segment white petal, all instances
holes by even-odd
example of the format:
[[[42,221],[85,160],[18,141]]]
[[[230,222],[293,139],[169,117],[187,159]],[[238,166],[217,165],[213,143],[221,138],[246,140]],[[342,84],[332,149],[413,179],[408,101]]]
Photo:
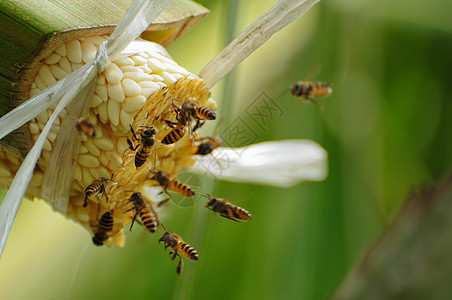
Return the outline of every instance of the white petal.
[[[218,148],[210,155],[197,157],[197,163],[188,171],[215,177],[221,180],[252,183],[280,187],[289,187],[304,181],[320,181],[325,179],[327,175],[327,153],[321,146],[314,142],[309,140],[285,140],[281,141],[265,142],[241,148]]]

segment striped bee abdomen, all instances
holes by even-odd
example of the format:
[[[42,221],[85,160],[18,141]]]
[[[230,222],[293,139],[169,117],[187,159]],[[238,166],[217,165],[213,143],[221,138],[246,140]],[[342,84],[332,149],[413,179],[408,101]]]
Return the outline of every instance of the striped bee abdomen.
[[[182,183],[175,180],[171,180],[168,185],[168,189],[174,192],[184,196],[188,196],[189,197],[194,195],[196,193],[190,187]]]
[[[313,96],[314,98],[321,97],[325,97],[331,94],[332,93],[332,89],[330,84],[325,83],[321,82],[314,82],[313,85]]]
[[[178,245],[179,251],[184,254],[187,258],[194,260],[198,260],[199,258],[199,256],[196,250],[185,242],[180,242]]]
[[[166,145],[175,143],[181,139],[185,134],[185,128],[183,127],[179,127],[175,128],[165,136],[162,140],[162,144],[166,144]]]
[[[139,214],[144,226],[152,233],[156,231],[159,225],[159,223],[156,215],[152,208],[148,207],[144,208],[139,211]]]
[[[112,231],[114,222],[112,213],[111,212],[108,212],[104,213],[99,221],[98,228],[93,237],[92,240],[95,245],[99,246],[103,245],[104,241],[108,239],[108,237],[107,233],[111,231]]]
[[[250,213],[244,209],[240,207],[231,205],[231,206],[228,207],[229,213],[227,214],[233,217],[233,218],[246,221],[251,219],[252,218]]]
[[[215,120],[216,118],[216,113],[211,109],[204,106],[200,106],[195,108],[195,116],[200,119],[207,120]]]

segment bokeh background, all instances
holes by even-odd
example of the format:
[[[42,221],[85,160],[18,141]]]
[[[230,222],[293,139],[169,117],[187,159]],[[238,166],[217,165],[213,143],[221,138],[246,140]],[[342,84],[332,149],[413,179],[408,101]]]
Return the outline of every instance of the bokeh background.
[[[216,182],[210,179],[198,178],[203,191],[227,198],[253,213],[253,221],[240,224],[215,216],[205,208],[205,198],[194,204],[172,205],[163,221],[199,251],[200,261],[186,261],[182,279],[176,275],[176,266],[157,242],[160,234],[150,235],[138,226],[128,234],[126,249],[92,246],[88,232],[57,214],[41,201],[23,201],[0,265],[0,298],[5,299],[212,299],[325,299],[336,289],[352,266],[393,220],[407,196],[418,188],[439,180],[452,169],[452,106],[451,97],[452,41],[451,0],[437,0],[433,2],[411,1],[330,0],[322,1],[300,19],[272,38],[237,68],[227,82],[223,82],[213,89],[214,98],[224,102],[220,109],[224,125],[230,123],[264,91],[284,110],[282,117],[275,117],[265,130],[261,130],[250,119],[245,119],[258,134],[258,141],[307,138],[319,142],[329,153],[329,177],[323,182],[303,183],[293,188],[285,189],[236,183]],[[168,49],[177,62],[196,74],[235,36],[273,5],[275,1],[205,1],[200,2],[211,10],[208,17]],[[325,109],[320,111],[311,103],[292,97],[288,91],[290,83],[304,79],[319,80],[334,83],[334,95],[318,101]]]

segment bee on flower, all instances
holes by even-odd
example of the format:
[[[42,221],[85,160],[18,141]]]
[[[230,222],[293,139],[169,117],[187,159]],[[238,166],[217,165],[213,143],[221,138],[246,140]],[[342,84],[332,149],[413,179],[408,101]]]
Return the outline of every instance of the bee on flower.
[[[29,99],[0,119],[0,134],[1,138],[24,124],[28,126],[30,138],[34,143],[25,159],[0,150],[0,170],[7,174],[9,190],[0,212],[0,226],[3,233],[0,251],[4,248],[14,218],[7,217],[16,214],[21,200],[25,194],[48,201],[54,209],[83,226],[94,235],[95,245],[102,245],[107,239],[119,247],[123,247],[124,235],[113,224],[127,225],[136,221],[139,214],[142,221],[152,219],[152,226],[144,224],[150,232],[158,231],[158,197],[146,197],[145,206],[140,195],[150,188],[159,195],[168,189],[179,173],[184,170],[235,182],[248,182],[283,187],[291,186],[305,180],[322,180],[326,175],[326,153],[317,143],[302,140],[266,142],[239,148],[220,147],[221,138],[200,138],[201,144],[195,145],[194,133],[208,120],[215,120],[217,104],[210,91],[214,84],[269,37],[296,18],[294,14],[278,25],[260,28],[269,34],[257,37],[255,41],[248,41],[251,33],[244,33],[207,65],[199,75],[195,75],[173,61],[164,47],[156,43],[140,40],[133,41],[149,24],[149,19],[156,17],[163,7],[150,9],[144,1],[137,1],[142,5],[139,11],[128,11],[116,30],[124,27],[137,29],[132,36],[121,35],[120,47],[113,47],[110,43],[119,33],[88,38],[78,38],[63,42],[47,58],[30,85]],[[77,121],[86,110],[91,121],[89,134],[79,135]],[[284,17],[278,13],[284,0],[267,13],[266,18]],[[211,169],[211,160],[218,157],[225,168]],[[169,182],[161,181],[148,173],[168,174]],[[298,17],[318,1],[308,1],[309,5],[296,12]],[[180,182],[179,190],[190,196],[194,194]],[[212,210],[223,216],[227,215],[215,205]],[[135,191],[133,199],[125,197],[124,192]],[[36,110],[29,103],[41,103],[42,107]],[[184,127],[189,127],[190,135],[184,135]],[[106,211],[100,218],[93,212]],[[152,212],[151,218],[144,214],[143,206],[147,212]],[[244,49],[233,50],[240,43]],[[101,192],[104,197],[90,197]],[[131,202],[134,208],[124,210]],[[129,139],[131,132],[136,145]],[[99,184],[98,178],[108,179]],[[137,135],[134,129],[143,128]],[[140,19],[144,14],[150,18]],[[258,20],[262,24],[269,24],[262,20]],[[199,148],[193,153],[194,145]],[[206,155],[214,152],[219,155]],[[58,60],[49,58],[59,56]],[[150,159],[151,153],[156,159]]]

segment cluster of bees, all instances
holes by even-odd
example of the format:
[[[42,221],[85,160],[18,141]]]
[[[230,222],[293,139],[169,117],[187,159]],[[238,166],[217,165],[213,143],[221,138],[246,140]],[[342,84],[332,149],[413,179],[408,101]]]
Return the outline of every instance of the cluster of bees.
[[[155,150],[156,144],[171,145],[182,139],[188,131],[195,150],[193,154],[200,155],[208,155],[221,145],[222,141],[219,136],[202,138],[195,141],[194,134],[208,120],[216,120],[216,113],[210,108],[198,105],[190,101],[184,101],[179,107],[173,101],[172,105],[175,115],[175,121],[163,120],[171,129],[159,142],[155,137],[157,133],[155,128],[151,126],[142,126],[137,130],[130,126],[131,139],[126,139],[130,149],[135,152],[134,163],[137,170],[143,166],[149,158],[154,160],[153,166],[155,166],[156,157]],[[160,222],[152,205],[141,193],[133,191],[124,191],[132,193],[125,202],[125,207],[121,213],[133,212],[130,228],[137,222],[144,226],[149,232],[154,233],[160,226],[165,230],[158,242],[163,242],[165,249],[170,248],[169,255],[173,261],[178,257],[177,274],[181,274],[183,266],[182,255],[192,260],[198,260],[199,256],[196,250],[188,244],[178,235],[167,230]],[[124,224],[115,221],[112,209],[104,213],[96,220],[89,223],[93,231],[92,242],[99,247],[121,230]],[[222,217],[235,221],[247,221],[251,219],[251,214],[243,208],[234,205],[224,199],[206,195],[208,199],[206,207]],[[331,85],[323,82],[300,81],[293,84],[290,90],[293,95],[310,101],[319,107],[314,98],[329,96],[332,92]],[[188,197],[194,196],[195,192],[192,188],[170,177],[163,170],[149,170],[152,177],[169,197],[156,205],[160,207],[170,199],[169,191]],[[103,195],[106,191],[106,187],[110,179],[98,178],[91,183],[84,191],[85,196],[83,207],[87,207],[89,198]],[[77,129],[84,134],[95,136],[95,126],[86,118],[80,118],[76,125]]]
[[[207,155],[222,144],[220,136],[201,138],[195,142],[193,137],[196,130],[203,126],[206,120],[216,120],[216,114],[212,109],[198,105],[190,101],[185,101],[179,107],[173,102],[172,106],[175,113],[175,122],[164,120],[172,130],[161,139],[160,143],[166,145],[174,144],[178,141],[188,132],[195,148],[194,154],[201,155]],[[160,222],[152,205],[141,193],[133,191],[124,191],[132,193],[125,203],[124,208],[120,213],[132,212],[133,216],[130,227],[131,231],[135,222],[142,224],[149,232],[155,233],[160,225],[164,228],[164,233],[158,241],[164,243],[165,249],[170,248],[170,256],[173,261],[178,257],[177,273],[181,275],[183,264],[181,254],[191,260],[198,260],[199,256],[196,250],[188,244],[178,235],[167,230]],[[148,159],[156,159],[155,148],[158,142],[155,137],[157,131],[151,126],[143,126],[136,131],[130,125],[131,139],[127,140],[130,150],[135,152],[134,162],[137,170],[143,166]],[[95,245],[100,246],[122,229],[123,223],[115,222],[113,209],[102,214],[98,220],[89,222],[94,234],[92,240]],[[234,205],[223,199],[207,195],[208,201],[206,207],[222,217],[236,221],[247,221],[251,219],[251,214],[243,208]],[[169,191],[188,197],[194,196],[195,192],[192,188],[170,177],[164,171],[152,169],[148,171],[152,177],[169,197],[157,204],[158,208],[170,199]],[[96,197],[106,194],[106,186],[111,179],[97,178],[84,191],[85,196],[83,207],[87,207],[89,198]],[[80,118],[75,126],[81,133],[94,136],[94,125],[86,118]],[[190,125],[195,122],[193,129]]]

